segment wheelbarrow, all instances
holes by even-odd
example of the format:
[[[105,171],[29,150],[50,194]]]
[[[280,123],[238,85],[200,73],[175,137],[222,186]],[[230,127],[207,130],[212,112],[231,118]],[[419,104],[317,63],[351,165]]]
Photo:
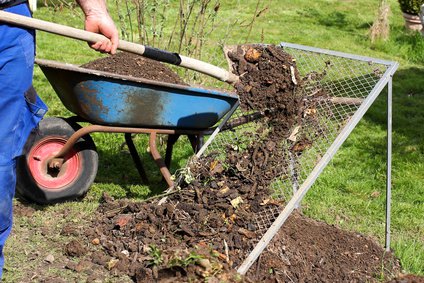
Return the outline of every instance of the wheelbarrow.
[[[26,146],[25,157],[20,159],[17,171],[19,175],[17,189],[22,195],[37,202],[50,203],[74,198],[85,193],[93,182],[97,172],[98,160],[94,144],[89,134],[93,132],[105,132],[124,133],[128,147],[142,179],[146,181],[145,173],[131,139],[132,133],[145,133],[150,135],[149,143],[152,155],[169,187],[174,186],[168,169],[172,152],[172,145],[180,135],[187,135],[197,155],[201,153],[221,129],[239,105],[238,96],[234,94],[201,88],[156,82],[85,69],[52,61],[38,60],[39,65],[66,108],[77,116],[65,119],[49,118],[43,120],[39,126],[38,135],[32,136]],[[140,55],[152,59],[200,72],[230,84],[237,82],[238,77],[226,70],[202,61],[151,47],[119,40],[118,49]],[[88,42],[96,42],[106,39],[102,35],[6,12],[0,10],[0,21],[6,23],[44,31]],[[157,150],[155,142],[157,134],[169,134],[166,159],[164,163]],[[81,128],[80,121],[90,122],[91,126]],[[212,135],[203,146],[203,137],[206,133]],[[222,119],[220,125],[215,124]]]
[[[239,105],[238,96],[232,93],[203,88],[166,83],[82,68],[77,66],[48,60],[36,60],[38,64],[65,107],[75,115],[64,119],[55,117],[46,118],[41,121],[37,130],[28,140],[23,155],[18,161],[17,172],[18,176],[17,191],[25,197],[35,202],[45,204],[74,199],[86,193],[94,181],[98,167],[98,157],[95,145],[89,134],[94,132],[123,133],[133,160],[143,182],[147,182],[147,177],[132,139],[132,134],[148,134],[150,150],[152,156],[169,187],[173,186],[169,165],[171,161],[172,147],[180,135],[187,135],[195,152],[206,146],[225,124]],[[168,142],[164,161],[157,150],[156,141],[158,135],[168,135]],[[203,136],[212,134],[207,143],[203,145]],[[89,126],[81,126],[79,122],[83,122]]]

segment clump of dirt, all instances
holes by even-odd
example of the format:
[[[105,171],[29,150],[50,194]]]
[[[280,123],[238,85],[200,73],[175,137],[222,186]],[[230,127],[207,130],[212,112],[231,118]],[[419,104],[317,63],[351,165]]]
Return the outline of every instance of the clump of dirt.
[[[81,236],[88,249],[86,253],[71,254],[82,262],[88,260],[114,274],[126,274],[136,282],[196,282],[208,279],[212,282],[283,282],[371,282],[389,278],[399,270],[399,263],[390,253],[386,253],[375,241],[356,233],[346,232],[329,225],[311,220],[297,213],[292,215],[245,277],[238,276],[235,272],[257,241],[262,232],[256,216],[266,209],[278,215],[284,204],[271,198],[270,184],[288,167],[288,150],[280,143],[289,137],[292,126],[297,123],[304,109],[303,100],[298,91],[302,82],[296,67],[296,61],[279,47],[254,45],[240,48],[228,55],[234,63],[235,73],[241,77],[236,87],[244,112],[256,114],[261,118],[253,130],[243,136],[244,142],[232,144],[218,152],[212,152],[198,160],[193,160],[182,174],[181,189],[168,196],[167,201],[159,206],[157,202],[147,203],[113,199],[105,195],[91,226],[85,228]],[[290,148],[291,153],[299,155],[312,143],[304,138]]]
[[[69,256],[80,256],[86,253],[86,250],[84,246],[78,241],[74,240],[70,242],[65,246],[65,254]]]
[[[160,62],[134,54],[125,52],[119,52],[114,55],[95,60],[81,66],[84,68],[107,72],[122,75],[145,79],[182,85],[186,85],[183,81],[177,74],[164,64]]]

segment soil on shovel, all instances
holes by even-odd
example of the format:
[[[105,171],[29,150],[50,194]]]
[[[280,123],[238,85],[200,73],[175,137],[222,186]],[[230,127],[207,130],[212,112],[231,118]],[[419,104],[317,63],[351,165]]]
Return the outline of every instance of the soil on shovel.
[[[269,118],[264,124],[274,132],[269,135],[277,141],[290,134],[289,130],[298,119],[303,111],[305,107],[301,96],[297,90],[301,88],[301,82],[295,59],[280,48],[273,45],[266,46],[256,45],[248,46],[239,46],[233,51],[227,53],[228,57],[232,62],[233,72],[240,77],[239,81],[235,85],[236,91],[240,98],[241,107],[246,113],[254,112],[258,112]]]
[[[105,194],[91,225],[83,230],[81,238],[82,245],[72,241],[63,252],[74,262],[66,267],[77,272],[89,272],[76,262],[99,266],[116,276],[127,275],[135,282],[377,282],[392,279],[400,270],[398,260],[388,253],[374,240],[359,234],[341,230],[336,227],[312,220],[297,212],[291,215],[286,223],[245,276],[238,275],[235,270],[240,265],[257,242],[260,231],[256,216],[266,209],[278,215],[284,204],[271,198],[270,185],[286,166],[287,154],[279,142],[290,135],[289,130],[299,118],[305,106],[296,90],[301,87],[301,80],[294,59],[277,46],[257,46],[253,45],[244,50],[240,48],[228,55],[234,63],[234,72],[240,76],[240,82],[235,86],[245,112],[258,112],[263,118],[255,130],[246,135],[255,142],[241,146],[229,146],[218,152],[212,152],[198,160],[194,160],[182,176],[181,189],[168,197],[163,204],[115,200]],[[305,139],[290,149],[295,154],[301,154],[312,142]],[[124,64],[108,63],[106,58],[94,64],[113,65],[114,69],[121,67],[128,71],[138,72]],[[162,72],[152,68],[151,78],[159,78]],[[128,64],[131,59],[121,59]]]

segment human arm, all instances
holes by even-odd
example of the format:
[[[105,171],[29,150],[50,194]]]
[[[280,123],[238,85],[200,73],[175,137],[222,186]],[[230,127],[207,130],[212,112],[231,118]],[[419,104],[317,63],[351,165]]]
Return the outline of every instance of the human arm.
[[[112,54],[116,53],[117,45],[118,47],[119,38],[117,29],[107,10],[105,0],[75,0],[79,5],[83,11],[85,15],[85,29],[88,31],[102,34],[110,40],[108,40],[97,42],[90,45],[92,48],[98,51]]]

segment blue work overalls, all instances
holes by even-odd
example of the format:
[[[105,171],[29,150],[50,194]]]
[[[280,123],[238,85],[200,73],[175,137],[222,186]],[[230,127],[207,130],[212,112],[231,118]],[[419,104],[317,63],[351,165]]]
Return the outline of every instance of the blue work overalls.
[[[12,201],[14,196],[16,181],[16,159],[21,153],[23,147],[29,134],[35,127],[47,110],[47,108],[34,92],[30,96],[28,90],[31,89],[34,63],[35,49],[35,31],[11,26],[0,22],[0,280],[2,276],[4,261],[3,249],[6,239],[10,233],[12,226]],[[30,16],[30,12],[27,4],[21,4],[16,6],[5,9],[5,11],[23,15]]]

